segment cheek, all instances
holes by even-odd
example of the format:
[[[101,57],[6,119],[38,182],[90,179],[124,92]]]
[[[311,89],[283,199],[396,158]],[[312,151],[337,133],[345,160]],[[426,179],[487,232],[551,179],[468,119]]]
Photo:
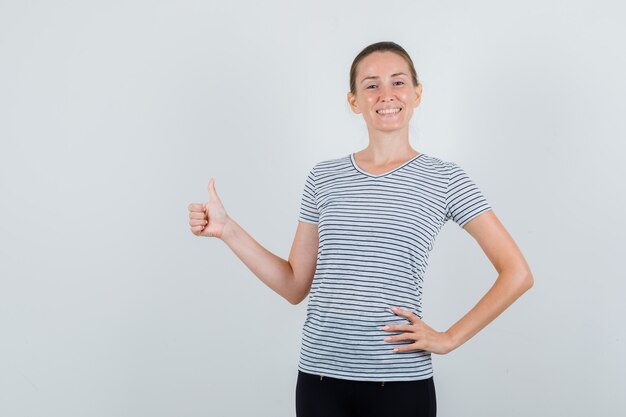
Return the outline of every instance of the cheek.
[[[403,92],[400,96],[401,99],[406,102],[411,102],[415,99],[415,95],[409,92]]]

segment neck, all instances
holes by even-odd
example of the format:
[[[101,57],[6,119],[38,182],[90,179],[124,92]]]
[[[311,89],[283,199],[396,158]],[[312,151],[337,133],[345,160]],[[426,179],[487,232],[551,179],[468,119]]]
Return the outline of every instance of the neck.
[[[387,132],[368,129],[369,137],[369,143],[366,148],[359,152],[362,158],[370,161],[375,164],[384,164],[389,162],[407,159],[418,154],[418,152],[412,148],[409,141],[408,126],[405,129]]]

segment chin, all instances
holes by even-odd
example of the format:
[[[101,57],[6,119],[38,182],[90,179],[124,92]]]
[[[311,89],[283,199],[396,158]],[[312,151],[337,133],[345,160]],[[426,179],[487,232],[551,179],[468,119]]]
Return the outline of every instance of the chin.
[[[366,124],[370,127],[376,130],[383,131],[389,131],[402,130],[408,128],[408,121],[398,121],[391,123],[381,123],[377,120],[370,120],[366,120]]]
[[[386,132],[399,131],[404,130],[408,128],[408,125],[387,125],[383,126],[377,125],[372,126],[373,129]]]

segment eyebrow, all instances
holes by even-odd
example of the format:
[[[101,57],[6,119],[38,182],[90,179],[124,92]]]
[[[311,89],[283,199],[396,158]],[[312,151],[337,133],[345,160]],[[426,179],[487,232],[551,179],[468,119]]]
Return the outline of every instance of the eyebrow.
[[[362,79],[360,83],[362,83],[366,80],[371,79],[376,79],[381,78],[378,76],[370,76]],[[404,75],[407,76],[407,74],[400,72],[399,73],[395,73],[390,76],[393,77],[400,75]]]

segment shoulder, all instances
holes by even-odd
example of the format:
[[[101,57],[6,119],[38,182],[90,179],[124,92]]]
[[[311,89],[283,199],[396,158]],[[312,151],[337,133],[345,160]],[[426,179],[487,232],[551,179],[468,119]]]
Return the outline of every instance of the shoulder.
[[[431,171],[439,176],[448,176],[459,166],[454,162],[449,160],[445,160],[439,157],[424,153],[419,159],[421,165],[425,168]]]
[[[311,171],[315,174],[326,174],[340,170],[345,169],[351,162],[350,155],[345,155],[347,156],[343,156],[319,161],[312,166]]]
[[[317,162],[315,165],[316,168],[321,169],[331,168],[336,166],[338,165],[345,164],[346,162],[350,163],[350,155],[344,155],[344,156],[327,159]]]

